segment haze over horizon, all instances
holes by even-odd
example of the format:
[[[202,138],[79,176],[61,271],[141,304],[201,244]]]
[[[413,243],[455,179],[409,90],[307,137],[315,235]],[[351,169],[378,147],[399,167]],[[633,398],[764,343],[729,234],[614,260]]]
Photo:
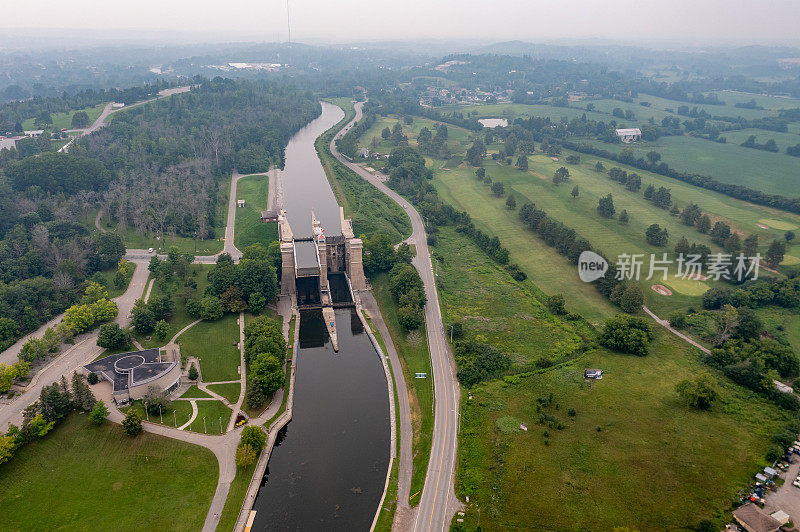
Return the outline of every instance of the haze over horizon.
[[[676,0],[668,4],[654,0],[641,0],[634,4],[601,4],[592,0],[578,0],[568,3],[551,0],[498,0],[491,3],[466,3],[455,0],[408,0],[404,2],[341,0],[335,3],[316,0],[290,0],[292,40],[319,43],[346,43],[395,40],[406,41],[418,39],[462,39],[480,41],[526,40],[535,42],[594,39],[642,45],[745,45],[749,44],[800,45],[795,23],[800,17],[800,1],[778,0],[757,7],[740,0],[710,0],[703,2]],[[71,35],[86,43],[142,42],[170,44],[229,41],[281,42],[287,40],[287,3],[283,0],[270,0],[261,3],[250,0],[232,0],[222,3],[204,0],[140,1],[132,11],[129,3],[107,2],[100,9],[94,0],[74,0],[44,7],[40,4],[12,3],[4,7],[4,20],[0,22],[0,32],[15,36],[23,42],[35,42],[37,35],[24,35],[28,30],[59,35]]]

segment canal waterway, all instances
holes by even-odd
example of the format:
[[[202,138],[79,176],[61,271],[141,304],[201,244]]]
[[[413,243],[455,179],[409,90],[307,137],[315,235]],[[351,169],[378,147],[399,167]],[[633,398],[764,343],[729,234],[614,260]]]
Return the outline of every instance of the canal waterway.
[[[389,460],[390,431],[387,386],[382,365],[354,309],[344,308],[335,310],[339,348],[337,353],[333,349],[320,311],[301,311],[299,348],[296,371],[292,420],[279,436],[253,507],[256,513],[253,530],[339,530],[356,531],[369,529],[382,496]],[[309,227],[311,207],[325,227],[338,227],[338,206],[314,148],[314,140],[344,116],[340,108],[323,103],[323,114],[292,138],[287,148],[283,182],[287,212],[294,234],[298,235],[302,221]],[[349,299],[349,293],[336,290]]]

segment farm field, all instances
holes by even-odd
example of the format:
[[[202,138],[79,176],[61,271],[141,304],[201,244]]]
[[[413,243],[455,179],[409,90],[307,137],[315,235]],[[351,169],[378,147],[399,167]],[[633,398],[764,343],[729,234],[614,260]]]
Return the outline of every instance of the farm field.
[[[660,137],[657,141],[626,144],[608,144],[594,140],[589,141],[593,146],[613,152],[630,147],[638,157],[643,157],[647,151],[655,150],[662,155],[662,160],[677,170],[709,175],[722,182],[741,185],[771,193],[791,196],[791,192],[800,189],[800,158],[790,156],[783,153],[775,153],[742,147],[732,142],[723,144],[687,136]],[[763,131],[758,135],[761,143],[773,137],[772,132]]]
[[[269,243],[277,239],[277,223],[262,223],[261,218],[261,211],[267,209],[268,195],[268,185],[269,177],[265,175],[256,175],[240,178],[237,184],[237,199],[245,199],[245,207],[236,209],[236,218],[234,244],[241,251],[255,243],[260,243],[267,247]]]
[[[212,452],[204,448],[144,432],[135,438],[125,435],[120,426],[108,422],[99,428],[90,424],[85,415],[73,414],[43,439],[24,446],[11,461],[0,466],[0,527],[4,530],[55,530],[60,529],[137,531],[146,523],[157,530],[199,530],[203,525],[217,483],[218,463]],[[109,512],[108,508],[125,508],[125,512]]]
[[[230,381],[239,379],[240,352],[234,344],[239,341],[239,335],[238,314],[225,314],[221,319],[213,321],[201,321],[182,334],[178,339],[183,357],[194,356],[200,358],[200,368],[203,382]]]
[[[470,530],[480,525],[485,529],[611,529],[622,526],[640,530],[690,528],[719,510],[728,510],[737,493],[764,464],[762,458],[771,444],[771,436],[789,420],[789,414],[718,375],[723,397],[709,413],[690,409],[680,402],[674,388],[678,382],[705,370],[692,352],[680,340],[659,330],[649,356],[640,358],[597,350],[561,367],[538,373],[480,384],[463,396],[457,495],[470,497],[464,524]],[[604,368],[604,378],[591,388],[583,379],[583,368]],[[554,427],[539,424],[540,412],[555,419]],[[551,403],[538,407],[540,398],[546,402],[552,397]],[[527,423],[527,432],[520,430],[519,423]]]

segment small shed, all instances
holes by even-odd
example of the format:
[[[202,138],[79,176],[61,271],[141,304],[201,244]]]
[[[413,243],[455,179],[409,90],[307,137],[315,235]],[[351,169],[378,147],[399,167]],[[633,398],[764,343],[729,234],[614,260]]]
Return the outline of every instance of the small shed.
[[[278,212],[274,210],[267,210],[261,212],[261,219],[262,223],[278,222]]]
[[[760,482],[765,483],[769,480],[768,479],[764,474],[759,473],[755,475],[755,479]]]
[[[615,130],[616,134],[621,140],[622,142],[627,143],[640,140],[642,135],[640,128],[621,128]]]
[[[733,517],[743,528],[749,532],[777,532],[782,526],[780,522],[764,512],[754,504],[748,504],[744,505],[733,511]]]
[[[370,152],[369,149],[365,148],[361,148],[358,153],[360,157],[364,158],[368,158],[370,156]]]
[[[790,521],[790,517],[787,513],[782,510],[779,510],[769,515],[774,519],[779,522],[783,525]]]
[[[246,203],[244,199],[238,199],[237,202],[237,207],[239,207],[240,208],[245,207]]]
[[[774,477],[777,473],[778,472],[774,469],[770,467],[765,467],[764,470],[764,475],[770,479]]]

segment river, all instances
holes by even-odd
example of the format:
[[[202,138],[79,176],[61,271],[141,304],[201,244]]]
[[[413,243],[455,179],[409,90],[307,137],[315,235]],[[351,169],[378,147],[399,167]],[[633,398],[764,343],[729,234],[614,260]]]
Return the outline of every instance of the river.
[[[253,530],[369,530],[383,492],[389,458],[390,435],[387,384],[381,363],[354,309],[336,309],[339,352],[333,352],[320,311],[301,312],[300,339],[295,381],[293,418],[279,436],[253,507],[256,513]],[[311,207],[326,227],[335,222],[338,234],[338,206],[314,147],[314,140],[344,116],[340,108],[323,103],[323,114],[291,139],[286,151],[286,165],[282,176],[287,211],[294,234],[298,236],[298,225],[305,219],[309,229]]]

